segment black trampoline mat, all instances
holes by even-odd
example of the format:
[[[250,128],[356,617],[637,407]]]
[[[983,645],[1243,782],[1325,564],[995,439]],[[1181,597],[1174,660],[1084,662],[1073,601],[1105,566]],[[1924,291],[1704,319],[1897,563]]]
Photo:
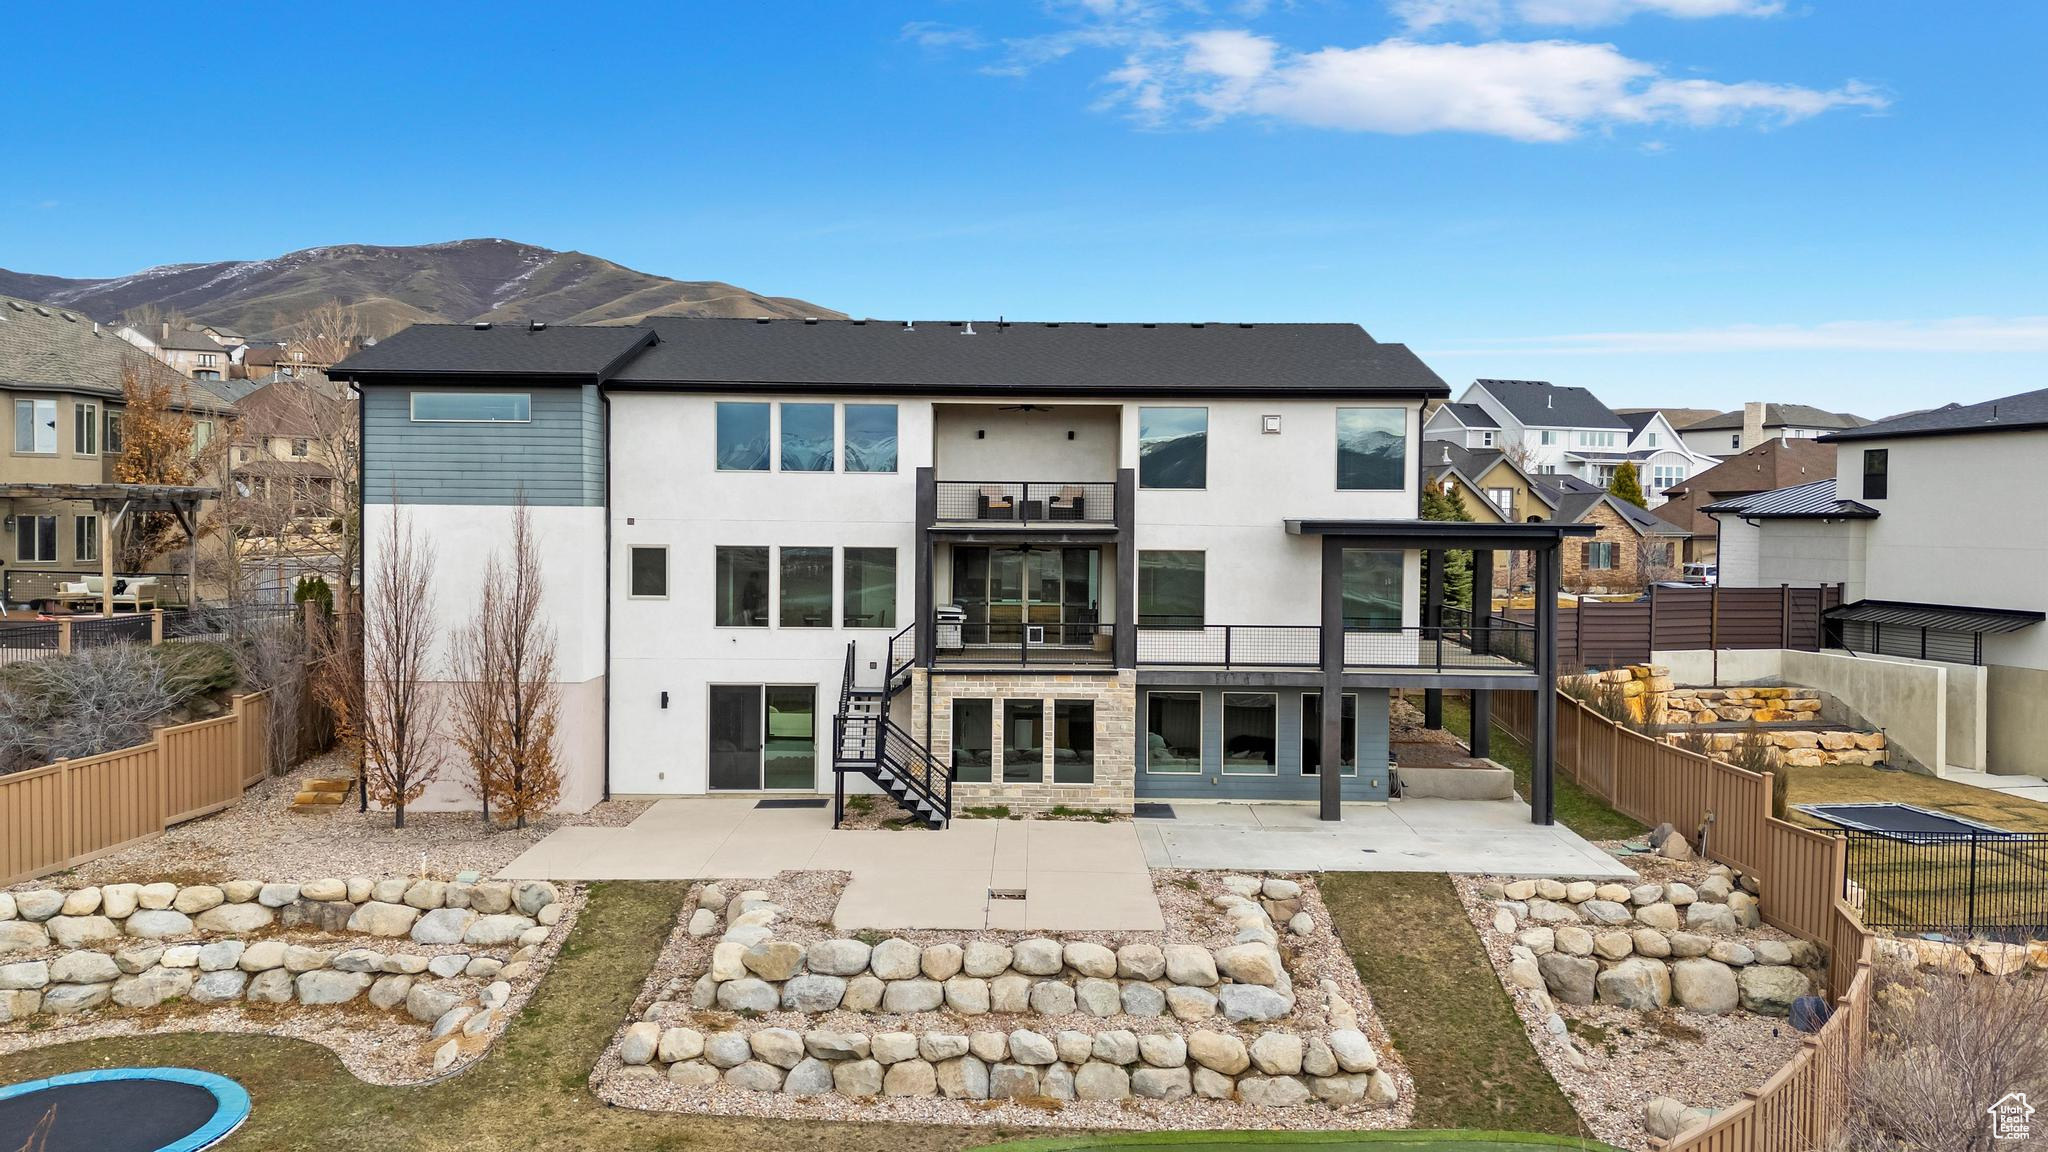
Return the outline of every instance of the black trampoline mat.
[[[128,1079],[56,1086],[0,1100],[0,1149],[11,1150],[26,1146],[39,1148],[44,1152],[155,1152],[199,1130],[214,1117],[220,1102],[208,1088],[164,1079]],[[44,1116],[54,1106],[57,1113],[45,1144],[28,1143]]]
[[[1862,804],[1820,804],[1800,805],[1800,809],[1824,820],[1846,827],[1881,833],[1909,836],[1948,836],[1994,838],[2010,834],[2005,831],[1916,806],[1896,803],[1866,803]]]

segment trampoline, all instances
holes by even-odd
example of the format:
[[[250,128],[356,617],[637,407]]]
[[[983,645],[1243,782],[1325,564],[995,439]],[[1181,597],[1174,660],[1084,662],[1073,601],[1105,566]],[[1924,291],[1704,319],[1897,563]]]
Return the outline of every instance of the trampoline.
[[[1914,843],[1938,842],[1959,839],[2000,839],[2016,835],[2010,831],[1950,814],[1903,803],[1877,803],[1803,804],[1795,806],[1797,810],[1839,827]]]
[[[33,1148],[43,1152],[192,1152],[212,1146],[238,1127],[251,1110],[247,1092],[232,1080],[210,1073],[184,1068],[135,1068],[77,1072],[0,1088],[0,1149]]]

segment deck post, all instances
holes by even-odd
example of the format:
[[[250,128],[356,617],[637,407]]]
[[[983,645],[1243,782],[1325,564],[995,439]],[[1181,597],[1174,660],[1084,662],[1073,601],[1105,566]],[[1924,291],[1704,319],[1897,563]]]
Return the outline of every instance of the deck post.
[[[1118,470],[1115,488],[1116,548],[1116,621],[1113,626],[1113,654],[1115,667],[1134,668],[1137,662],[1137,603],[1136,586],[1137,564],[1134,543],[1136,478],[1134,469]]]
[[[1437,656],[1437,671],[1441,673],[1443,602],[1443,567],[1446,554],[1443,550],[1427,550],[1422,554],[1425,570],[1424,599],[1422,610],[1423,638],[1426,643],[1434,643]],[[1424,691],[1424,728],[1441,731],[1443,725],[1443,693],[1441,687],[1429,687]]]
[[[935,605],[933,601],[933,586],[934,548],[931,529],[936,513],[936,488],[933,468],[921,467],[916,470],[916,508],[918,541],[915,555],[916,611],[915,647],[916,659],[929,669],[934,661],[936,645]]]
[[[1532,766],[1530,796],[1533,823],[1547,826],[1554,823],[1553,789],[1556,728],[1558,586],[1560,562],[1559,545],[1553,542],[1535,549],[1536,693],[1531,751]]]
[[[1341,821],[1341,778],[1342,699],[1345,646],[1342,575],[1343,546],[1341,538],[1326,535],[1322,541],[1320,649],[1322,677],[1320,755],[1319,774],[1320,820]]]

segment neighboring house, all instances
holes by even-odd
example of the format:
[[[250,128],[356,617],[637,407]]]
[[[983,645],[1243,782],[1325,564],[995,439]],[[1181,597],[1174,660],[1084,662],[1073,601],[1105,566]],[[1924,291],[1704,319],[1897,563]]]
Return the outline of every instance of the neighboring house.
[[[0,296],[0,434],[7,448],[0,460],[0,483],[89,485],[115,482],[115,466],[123,448],[122,419],[125,375],[134,370],[154,367],[143,353],[87,317],[48,305]],[[102,559],[100,524],[91,502],[39,497],[0,498],[0,571],[4,571],[4,600],[9,607],[51,594],[55,581],[75,573],[98,570]],[[230,411],[213,396],[194,392],[201,426],[209,430]]]
[[[1609,493],[1605,488],[1572,476],[1538,476],[1536,481],[1552,491],[1555,502],[1554,522],[1596,527],[1595,536],[1567,544],[1564,551],[1563,587],[1574,591],[1594,593],[1634,592],[1655,581],[1675,578],[1679,573],[1686,530]]]
[[[1425,481],[1448,493],[1456,490],[1476,521],[1502,523],[1544,522],[1556,515],[1557,493],[1529,475],[1498,449],[1466,449],[1444,440],[1430,440],[1423,443]],[[1495,556],[1493,588],[1512,589],[1530,575],[1523,553],[1509,552]]]
[[[930,813],[950,803],[1128,810],[1137,799],[1316,798],[1332,820],[1342,801],[1386,798],[1390,692],[1397,688],[1523,689],[1551,698],[1535,667],[1424,627],[1423,554],[1443,550],[1557,552],[1559,540],[1587,530],[1532,523],[1421,522],[1422,407],[1448,390],[1412,352],[1345,324],[971,324],[655,318],[630,326],[416,325],[333,367],[363,397],[366,570],[374,584],[387,528],[398,515],[437,550],[434,617],[452,630],[471,615],[486,559],[505,546],[514,504],[527,503],[546,553],[545,615],[559,637],[565,806],[583,807],[605,794],[831,792],[836,770],[873,777]],[[426,805],[471,804],[451,771]]]
[[[233,489],[242,502],[238,519],[245,529],[237,542],[254,585],[242,591],[256,597],[287,599],[301,577],[319,576],[333,586],[341,575],[336,569],[344,552],[335,530],[354,509],[344,479],[354,462],[358,420],[354,400],[337,399],[326,390],[274,375],[239,400],[236,433],[228,458]]]
[[[1679,427],[1687,449],[1699,455],[1723,458],[1756,447],[1770,439],[1812,439],[1831,433],[1865,426],[1870,422],[1854,414],[1832,412],[1805,405],[1751,401],[1741,409],[1728,411]]]
[[[1819,482],[1706,507],[1721,520],[1722,575],[1754,565],[1756,584],[1821,582],[1845,584],[1845,604],[1831,613],[1844,647],[1859,651],[1985,668],[1987,765],[1993,773],[2048,773],[2048,630],[2041,623],[2048,613],[2048,505],[2034,498],[2009,499],[2013,493],[2039,493],[2048,483],[2048,389],[1969,405],[1952,404],[1829,434],[1822,440],[1837,450],[1833,487]]]
[[[1624,461],[1635,465],[1646,495],[1683,480],[1708,463],[1686,450],[1676,429],[1661,414],[1651,410],[1626,418],[1612,411],[1587,389],[1539,381],[1479,379],[1456,402],[1443,405],[1432,413],[1425,427],[1426,439],[1450,441],[1469,448],[1497,447],[1512,457],[1531,475],[1572,475],[1604,488]]]
[[[217,343],[231,349],[247,344],[247,338],[234,329],[219,325],[202,325],[197,330]]]
[[[1830,444],[1803,439],[1771,439],[1731,457],[1662,492],[1665,500],[1654,509],[1657,516],[1692,533],[1685,546],[1686,563],[1715,561],[1717,553],[1717,522],[1704,506],[1750,493],[1766,492],[1805,483],[1820,477],[1835,476],[1835,448]]]
[[[230,349],[202,331],[174,328],[167,322],[153,326],[128,324],[119,327],[117,335],[195,381],[219,381],[227,378],[232,355]]]
[[[1691,424],[1717,416],[1720,409],[1712,408],[1638,407],[1631,408],[1614,408],[1616,414],[1625,418],[1653,412],[1661,414],[1672,428],[1681,432]]]

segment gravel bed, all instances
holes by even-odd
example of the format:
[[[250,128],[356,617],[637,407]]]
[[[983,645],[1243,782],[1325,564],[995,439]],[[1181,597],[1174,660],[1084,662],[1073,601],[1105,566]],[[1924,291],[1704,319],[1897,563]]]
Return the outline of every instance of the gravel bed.
[[[432,1040],[430,1024],[414,1020],[401,1008],[378,1010],[361,997],[344,1006],[320,1007],[240,1003],[211,1006],[183,1003],[143,1014],[105,1009],[68,1018],[70,1023],[52,1024],[49,1016],[32,1017],[38,1024],[0,1026],[0,1057],[35,1048],[100,1038],[197,1032],[271,1035],[307,1041],[332,1050],[355,1077],[373,1085],[407,1085],[438,1079],[432,1071],[434,1054],[448,1039]],[[551,966],[584,907],[586,892],[579,886],[557,884],[563,914],[530,961],[531,968],[513,984],[507,1003],[495,1011],[492,1026],[475,1036],[459,1036],[461,1057],[441,1075],[456,1075],[486,1051],[519,1014]],[[408,940],[298,932],[266,932],[234,936],[243,940],[278,938],[336,951],[359,947],[429,956],[457,953],[506,959],[517,948],[419,945]],[[477,978],[457,977],[435,983],[466,987],[473,994],[490,981]]]
[[[163,878],[198,884],[254,876],[281,883],[351,875],[425,875],[447,880],[468,869],[490,876],[557,828],[576,826],[624,826],[644,812],[650,800],[618,800],[602,803],[585,813],[546,815],[520,830],[482,822],[476,813],[408,813],[406,829],[394,829],[389,812],[358,813],[355,799],[337,807],[294,812],[288,804],[305,778],[353,775],[353,759],[339,749],[301,763],[285,776],[268,778],[222,812],[170,828],[162,835],[87,862],[64,876],[63,887]],[[51,876],[12,884],[16,890],[53,886]]]
[[[1406,1127],[1414,1114],[1414,1085],[1341,942],[1336,937],[1311,874],[1285,874],[1303,885],[1301,905],[1317,925],[1307,938],[1281,932],[1281,950],[1296,991],[1298,1007],[1290,1017],[1269,1023],[1232,1024],[1221,1017],[1184,1025],[1170,1017],[1009,1014],[962,1016],[946,1011],[913,1014],[773,1012],[750,1016],[688,1008],[690,986],[707,969],[718,935],[692,939],[684,928],[703,886],[695,886],[630,1015],[592,1071],[592,1087],[609,1103],[645,1110],[735,1116],[1103,1129],[1381,1129]],[[898,1030],[1004,1031],[1026,1027],[1049,1036],[1066,1028],[1094,1033],[1122,1028],[1142,1033],[1206,1028],[1235,1034],[1247,1042],[1269,1027],[1310,1035],[1330,1029],[1320,985],[1323,979],[1334,980],[1401,1091],[1395,1106],[1257,1108],[1214,1100],[1029,1101],[909,1097],[856,1100],[833,1093],[802,1097],[717,1086],[689,1091],[673,1085],[654,1067],[624,1067],[617,1054],[625,1023],[641,1019],[714,1031],[779,1027],[873,1033]],[[1005,943],[1042,936],[1099,943],[1111,948],[1132,943],[1192,943],[1215,947],[1233,942],[1228,923],[1208,899],[1222,891],[1219,872],[1159,871],[1152,875],[1166,925],[1165,932],[1082,932],[922,930],[859,933],[861,939],[901,938],[922,945],[979,939]],[[787,912],[775,925],[775,938],[803,944],[844,934],[831,928],[831,914],[849,876],[832,872],[788,872],[769,879],[719,881],[726,898],[758,888]]]
[[[1551,1031],[1537,993],[1513,984],[1506,976],[1513,937],[1494,931],[1495,902],[1482,893],[1482,884],[1503,877],[1454,877],[1455,887],[1535,1050],[1587,1126],[1600,1139],[1621,1148],[1648,1149],[1642,1109],[1653,1099],[1667,1095],[1694,1107],[1721,1109],[1741,1101],[1743,1092],[1758,1087],[1797,1052],[1804,1040],[1785,1020],[1739,1012],[1716,1016],[1675,1007],[1648,1014],[1599,1005],[1582,1006],[1552,1002],[1568,1029],[1562,1037]],[[1648,882],[1679,881],[1695,885],[1706,877],[1710,864],[1639,856],[1626,860]],[[1767,926],[1745,930],[1743,941],[1792,938]]]

